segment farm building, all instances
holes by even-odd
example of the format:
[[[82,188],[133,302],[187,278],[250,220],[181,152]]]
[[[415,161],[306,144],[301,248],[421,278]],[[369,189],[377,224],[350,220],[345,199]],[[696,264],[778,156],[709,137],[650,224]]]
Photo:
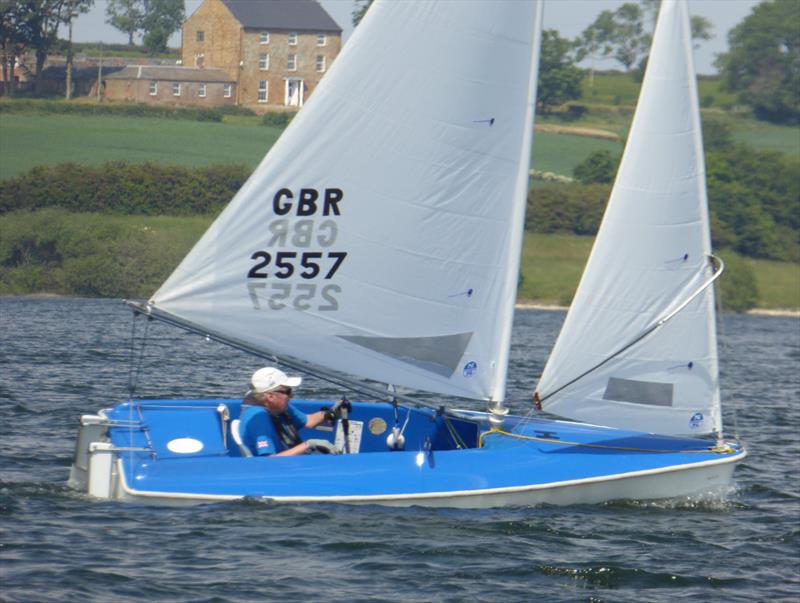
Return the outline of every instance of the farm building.
[[[236,83],[222,69],[202,68],[188,68],[177,66],[164,66],[130,65],[103,78],[103,97],[109,100],[122,100],[150,104],[172,105],[219,106],[234,105],[236,98]]]
[[[302,106],[341,50],[341,28],[315,0],[205,0],[185,22],[182,29],[182,64],[187,67],[223,69],[236,85],[236,103],[255,109],[269,105],[296,107]]]

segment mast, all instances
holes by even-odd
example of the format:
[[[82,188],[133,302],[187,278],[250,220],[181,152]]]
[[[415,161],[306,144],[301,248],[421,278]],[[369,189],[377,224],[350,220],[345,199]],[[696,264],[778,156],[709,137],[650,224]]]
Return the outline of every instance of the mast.
[[[524,122],[524,134],[519,152],[521,159],[514,193],[515,205],[512,220],[514,227],[509,238],[507,255],[509,259],[504,281],[505,298],[506,302],[505,307],[501,309],[505,319],[500,321],[502,332],[497,361],[497,375],[489,403],[491,412],[499,418],[508,413],[503,404],[505,393],[515,304],[517,297],[520,264],[529,181],[536,105],[544,0],[536,0],[535,30],[531,50],[531,67],[528,85],[528,95],[526,112]]]

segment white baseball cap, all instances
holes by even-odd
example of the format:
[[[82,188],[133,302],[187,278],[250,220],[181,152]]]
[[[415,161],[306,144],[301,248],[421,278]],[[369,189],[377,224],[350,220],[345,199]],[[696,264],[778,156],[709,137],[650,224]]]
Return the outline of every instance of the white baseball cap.
[[[291,387],[296,387],[301,384],[302,378],[298,376],[288,376],[282,371],[274,367],[266,367],[256,371],[251,378],[251,391],[258,394],[272,391],[282,386]]]

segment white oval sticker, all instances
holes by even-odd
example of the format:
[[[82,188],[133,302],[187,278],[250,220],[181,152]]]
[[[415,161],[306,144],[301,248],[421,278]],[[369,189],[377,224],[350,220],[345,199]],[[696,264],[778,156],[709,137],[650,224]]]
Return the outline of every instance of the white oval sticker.
[[[191,438],[176,438],[167,443],[167,447],[171,452],[183,454],[189,454],[198,452],[203,449],[203,443],[197,439]]]

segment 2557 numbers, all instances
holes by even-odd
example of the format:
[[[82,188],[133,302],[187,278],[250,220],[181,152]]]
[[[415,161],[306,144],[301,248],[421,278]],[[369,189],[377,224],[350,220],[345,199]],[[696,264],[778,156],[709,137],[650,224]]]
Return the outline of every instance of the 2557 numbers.
[[[324,273],[323,279],[327,280],[333,277],[347,256],[347,252],[305,252],[283,251],[275,253],[274,258],[272,254],[266,251],[256,251],[250,258],[258,262],[248,271],[248,278],[255,278],[262,279],[267,278],[271,275],[279,279],[287,279],[297,274],[304,279],[314,279]]]

